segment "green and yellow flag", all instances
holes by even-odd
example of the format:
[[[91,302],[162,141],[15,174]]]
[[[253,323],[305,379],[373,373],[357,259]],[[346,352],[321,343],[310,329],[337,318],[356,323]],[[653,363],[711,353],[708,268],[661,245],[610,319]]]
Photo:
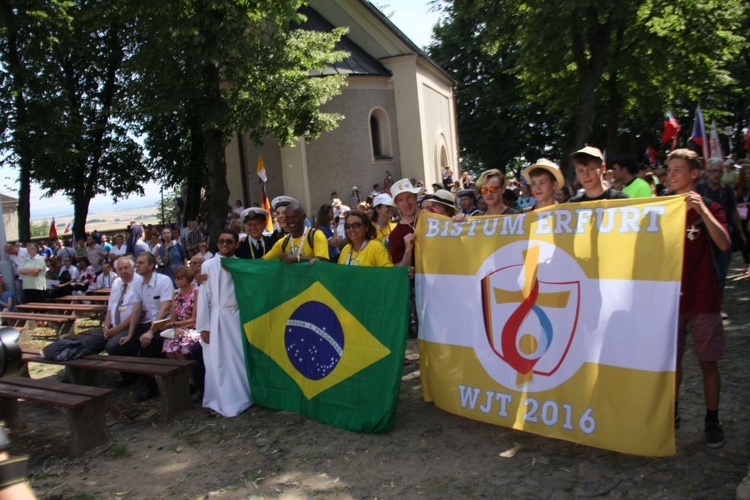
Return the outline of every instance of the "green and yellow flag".
[[[349,430],[374,433],[391,431],[393,425],[400,387],[408,323],[409,281],[407,268],[375,268],[338,265],[317,260],[314,264],[286,264],[279,261],[258,261],[225,259],[224,263],[232,274],[245,338],[246,355],[253,402],[267,407],[297,412],[325,423]]]

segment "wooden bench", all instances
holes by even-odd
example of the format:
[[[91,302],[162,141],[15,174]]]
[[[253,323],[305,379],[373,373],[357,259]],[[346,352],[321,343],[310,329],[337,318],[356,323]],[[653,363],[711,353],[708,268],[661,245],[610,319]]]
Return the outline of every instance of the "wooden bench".
[[[54,313],[66,315],[78,313],[86,313],[98,316],[100,326],[103,321],[107,308],[107,304],[60,303],[50,303],[35,302],[31,303],[21,304],[15,307],[21,312],[37,312]]]
[[[59,302],[76,303],[89,302],[93,304],[106,304],[109,300],[109,296],[101,295],[66,295],[59,297],[55,298],[54,301]]]
[[[99,289],[95,289],[92,293],[95,295],[106,295],[106,296],[110,295],[111,291],[111,288],[101,288]]]
[[[179,412],[193,408],[193,403],[190,395],[189,386],[190,368],[195,361],[158,358],[150,358],[123,356],[93,355],[74,360],[64,361],[48,360],[40,356],[40,351],[36,349],[22,348],[23,361],[45,363],[65,366],[71,378],[75,384],[90,386],[96,385],[97,371],[110,370],[141,375],[148,375],[154,377],[160,392],[161,400],[160,416],[163,421],[169,420]]]
[[[0,418],[4,419],[11,429],[24,429],[26,424],[19,411],[18,399],[59,407],[64,410],[71,433],[71,453],[78,456],[95,447],[109,442],[105,413],[105,397],[113,390],[32,379],[24,377],[4,377],[0,382]]]
[[[9,326],[22,326],[18,324],[28,321],[45,322],[55,325],[56,334],[58,338],[62,335],[73,332],[76,318],[77,319],[76,315],[60,314],[52,314],[23,312],[1,312],[0,317],[1,319],[8,322]]]

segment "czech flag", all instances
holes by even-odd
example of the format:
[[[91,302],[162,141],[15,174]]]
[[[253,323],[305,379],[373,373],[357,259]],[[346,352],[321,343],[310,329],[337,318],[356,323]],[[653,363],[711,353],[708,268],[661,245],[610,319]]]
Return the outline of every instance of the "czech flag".
[[[695,110],[694,126],[690,140],[701,148],[703,154],[703,158],[705,159],[709,158],[708,143],[704,118],[699,104]]]

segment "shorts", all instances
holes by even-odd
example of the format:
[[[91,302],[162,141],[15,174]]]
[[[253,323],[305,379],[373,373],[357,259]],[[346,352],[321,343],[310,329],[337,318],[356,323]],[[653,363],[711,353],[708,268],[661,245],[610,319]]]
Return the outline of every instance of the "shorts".
[[[724,336],[721,315],[718,313],[680,314],[678,321],[678,360],[681,360],[684,353],[688,326],[693,337],[695,354],[699,361],[714,362],[723,359],[725,355]]]

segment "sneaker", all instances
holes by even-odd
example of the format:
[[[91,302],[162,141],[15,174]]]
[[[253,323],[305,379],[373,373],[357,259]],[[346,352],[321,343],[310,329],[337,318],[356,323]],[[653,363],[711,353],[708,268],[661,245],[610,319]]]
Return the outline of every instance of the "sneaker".
[[[707,422],[705,425],[705,429],[706,443],[709,448],[718,448],[724,445],[724,434],[722,426],[719,422]]]

